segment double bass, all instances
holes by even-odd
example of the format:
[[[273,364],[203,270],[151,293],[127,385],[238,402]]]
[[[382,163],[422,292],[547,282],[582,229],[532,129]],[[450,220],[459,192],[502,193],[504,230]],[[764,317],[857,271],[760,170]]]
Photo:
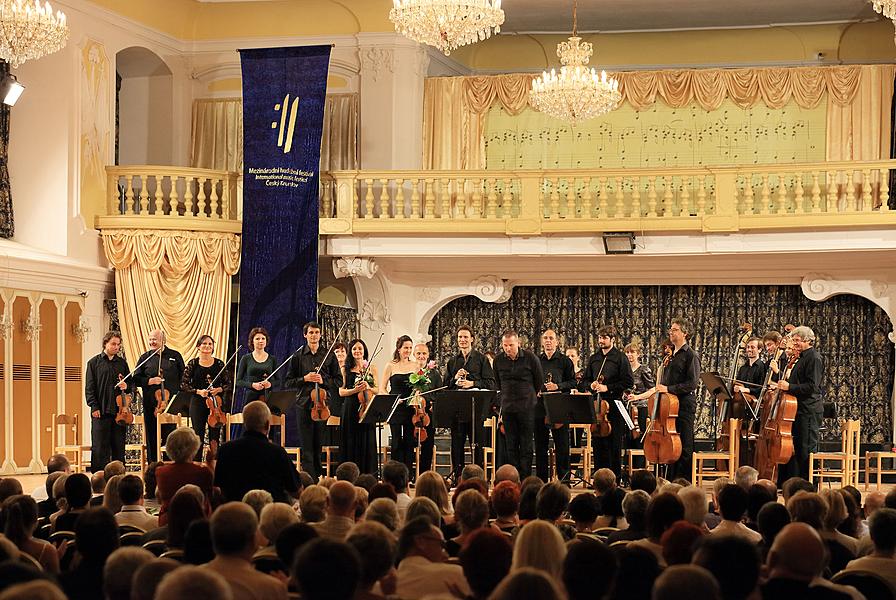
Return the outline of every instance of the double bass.
[[[679,400],[677,396],[667,392],[655,392],[648,402],[650,422],[642,441],[646,460],[654,464],[672,464],[680,458],[682,451],[682,445],[680,436],[676,429],[676,421],[679,411]],[[664,359],[657,372],[656,380],[660,383],[672,357],[672,348],[667,348],[664,353]]]
[[[773,372],[769,369],[763,387],[764,394],[762,398],[764,405],[761,410],[760,428],[756,442],[754,457],[755,468],[759,471],[759,477],[775,480],[777,465],[786,463],[792,458],[794,451],[792,428],[798,407],[796,397],[785,391],[778,389],[769,389]],[[793,355],[781,373],[780,380],[785,380],[800,356]],[[789,336],[782,342],[773,359],[778,361],[788,345]]]
[[[716,451],[728,451],[730,447],[729,430],[727,424],[729,418],[742,418],[742,428],[748,431],[752,428],[752,424],[747,422],[744,418],[750,411],[744,409],[748,403],[752,407],[755,403],[755,399],[751,394],[738,391],[732,394],[733,402],[729,403],[727,399],[720,404],[716,418],[715,428],[716,434]],[[753,329],[751,323],[743,323],[740,328],[741,334],[736,346],[728,379],[732,390],[736,387],[738,383],[735,377],[740,357],[745,351],[747,343],[751,337]],[[717,460],[717,469],[722,470],[727,469],[727,460]],[[740,456],[740,463],[745,464],[744,456]],[[742,446],[744,452],[747,450],[746,446]]]

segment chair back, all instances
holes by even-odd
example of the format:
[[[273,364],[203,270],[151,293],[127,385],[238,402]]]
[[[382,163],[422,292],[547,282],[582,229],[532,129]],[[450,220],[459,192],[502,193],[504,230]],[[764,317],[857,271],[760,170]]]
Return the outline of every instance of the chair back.
[[[26,552],[19,552],[19,561],[23,563],[40,571],[44,570],[40,562],[35,558]]]
[[[152,540],[144,543],[142,547],[148,550],[156,556],[158,557],[162,555],[167,549],[167,545],[165,540]]]
[[[120,539],[120,544],[122,547],[127,546],[141,546],[144,532],[140,531],[129,531],[121,534]]]
[[[166,558],[175,560],[179,562],[185,562],[184,551],[180,549],[173,549],[163,552],[158,558]]]
[[[56,531],[50,535],[48,541],[56,545],[64,541],[71,541],[75,540],[75,531]]]
[[[226,413],[225,437],[225,441],[230,441],[232,436],[232,430],[231,425],[244,423],[243,412],[238,413]],[[285,428],[281,428],[281,435],[285,436]]]
[[[280,427],[279,434],[280,432],[280,446],[285,448],[286,444],[286,414],[276,415],[271,414],[269,421],[271,427],[278,426]]]
[[[891,600],[896,598],[896,591],[887,580],[877,573],[869,571],[857,570],[853,571],[843,571],[833,576],[832,582],[842,585],[848,585],[854,587],[868,600]]]
[[[163,455],[166,449],[165,445],[163,444],[162,431],[162,425],[174,425],[178,427],[185,426],[187,425],[187,418],[177,414],[163,412],[157,415],[156,433],[158,453],[159,460],[162,461]]]

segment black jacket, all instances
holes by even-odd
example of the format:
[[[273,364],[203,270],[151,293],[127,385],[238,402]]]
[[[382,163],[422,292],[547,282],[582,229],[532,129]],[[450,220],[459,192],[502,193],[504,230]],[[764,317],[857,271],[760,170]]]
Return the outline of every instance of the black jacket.
[[[298,475],[284,448],[270,442],[264,434],[253,431],[245,431],[240,438],[223,444],[219,449],[215,474],[215,485],[220,487],[227,501],[241,501],[245,493],[254,489],[264,489],[271,493],[275,502],[288,502],[290,494],[298,491]]]

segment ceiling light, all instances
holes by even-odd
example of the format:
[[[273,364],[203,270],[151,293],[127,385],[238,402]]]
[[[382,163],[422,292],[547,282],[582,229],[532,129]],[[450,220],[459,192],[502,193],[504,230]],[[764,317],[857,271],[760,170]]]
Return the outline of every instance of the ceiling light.
[[[66,44],[69,33],[65,15],[61,11],[53,12],[48,1],[42,7],[39,0],[0,0],[0,57],[15,68],[30,59],[37,59],[62,49]]]
[[[501,7],[501,0],[393,0],[393,7],[390,11],[389,17],[398,32],[415,41],[436,47],[446,55],[458,47],[487,39],[494,33],[498,33],[504,21],[504,13]]]

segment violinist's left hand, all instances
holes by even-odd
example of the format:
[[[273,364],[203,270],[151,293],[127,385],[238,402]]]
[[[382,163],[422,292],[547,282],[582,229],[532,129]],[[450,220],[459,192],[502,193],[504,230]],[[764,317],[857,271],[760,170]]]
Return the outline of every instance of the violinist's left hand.
[[[126,390],[127,388],[128,387],[126,382],[125,381],[121,381],[115,386],[119,389],[122,390]]]
[[[788,381],[784,380],[777,382],[777,386],[780,390],[784,391],[788,391],[790,386]]]
[[[666,385],[662,384],[656,384],[655,389],[656,392],[661,393],[668,393],[668,388]]]

